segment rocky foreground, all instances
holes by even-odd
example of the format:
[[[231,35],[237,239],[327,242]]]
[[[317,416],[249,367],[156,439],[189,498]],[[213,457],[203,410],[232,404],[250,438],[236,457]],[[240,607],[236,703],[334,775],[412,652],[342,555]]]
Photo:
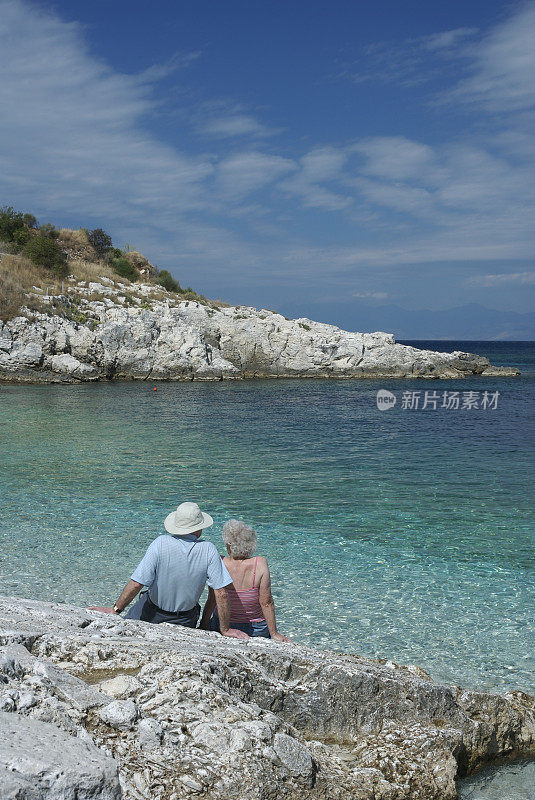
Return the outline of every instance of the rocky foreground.
[[[102,283],[70,283],[63,296],[39,298],[45,311],[24,313],[4,324],[0,321],[0,379],[23,382],[66,382],[114,379],[165,380],[215,380],[257,377],[418,378],[461,378],[474,375],[517,375],[519,370],[491,366],[486,358],[458,351],[445,353],[423,350],[399,344],[387,333],[355,333],[306,319],[289,320],[275,312],[247,307],[222,307],[185,300],[179,301],[172,294],[150,285],[125,286],[102,278]],[[62,307],[64,316],[54,315],[54,307]]]
[[[519,691],[500,696],[436,684],[420,669],[261,640],[238,641],[195,630],[130,621],[64,605],[0,597],[0,750],[0,794],[3,800],[186,800],[291,800],[451,800],[456,797],[455,779],[500,756],[535,754],[535,700]]]

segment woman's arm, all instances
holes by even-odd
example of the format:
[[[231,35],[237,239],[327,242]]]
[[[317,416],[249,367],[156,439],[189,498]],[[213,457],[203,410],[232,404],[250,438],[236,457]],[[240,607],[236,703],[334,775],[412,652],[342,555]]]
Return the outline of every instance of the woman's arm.
[[[259,589],[259,601],[272,639],[276,641],[287,642],[292,642],[289,638],[284,636],[277,631],[274,602],[271,590],[271,581],[269,568],[266,559],[263,557],[263,569],[260,576]]]
[[[209,589],[207,599],[203,610],[199,628],[203,630],[209,630],[209,623],[216,604],[216,600],[214,591],[210,586]]]

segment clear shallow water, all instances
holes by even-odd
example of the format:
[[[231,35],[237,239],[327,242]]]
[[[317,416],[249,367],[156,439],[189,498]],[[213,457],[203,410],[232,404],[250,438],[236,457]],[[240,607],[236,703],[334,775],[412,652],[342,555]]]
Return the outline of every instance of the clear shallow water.
[[[512,764],[503,765],[498,768],[489,767],[484,769],[474,777],[459,782],[458,791],[461,800],[533,800],[535,796],[535,762],[519,761]]]
[[[280,629],[301,642],[424,666],[435,679],[502,691],[512,687],[535,692],[533,477],[535,363],[534,346],[498,343],[433,343],[433,348],[470,350],[489,355],[494,363],[522,363],[525,374],[515,379],[477,379],[462,381],[251,381],[239,383],[171,383],[161,384],[133,383],[68,386],[0,386],[0,572],[2,593],[86,604],[113,602],[151,540],[163,530],[162,519],[182,499],[196,499],[217,521],[207,536],[220,546],[221,524],[231,516],[241,517],[258,527],[261,553],[270,558]],[[405,411],[400,406],[402,391],[500,391],[498,409]],[[376,408],[377,389],[388,388],[398,396],[396,408],[384,413]]]

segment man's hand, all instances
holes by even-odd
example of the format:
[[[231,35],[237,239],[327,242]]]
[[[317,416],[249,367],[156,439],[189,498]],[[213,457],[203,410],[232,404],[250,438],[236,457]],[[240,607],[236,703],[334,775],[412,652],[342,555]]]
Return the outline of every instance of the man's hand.
[[[281,634],[277,632],[271,636],[271,640],[285,643],[292,643],[292,639]]]
[[[130,580],[126,585],[117,601],[115,605],[123,612],[129,604],[135,597],[143,587],[143,584]],[[101,607],[95,606],[93,607],[88,607],[88,610],[96,611],[109,614],[120,615],[114,609],[113,607]]]
[[[226,631],[221,630],[221,635],[223,636],[240,639],[250,639],[249,635],[242,631],[237,629],[229,628],[225,630]]]

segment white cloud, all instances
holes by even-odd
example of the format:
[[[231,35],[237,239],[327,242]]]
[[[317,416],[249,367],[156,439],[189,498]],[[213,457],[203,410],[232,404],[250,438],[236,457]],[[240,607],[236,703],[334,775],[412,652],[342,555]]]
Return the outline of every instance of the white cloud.
[[[326,180],[338,176],[347,159],[347,155],[344,151],[334,147],[322,147],[309,152],[301,158],[302,172],[310,182]]]
[[[199,126],[203,133],[209,136],[225,138],[242,137],[244,136],[263,137],[271,135],[275,132],[263,125],[255,118],[252,115],[236,113],[214,117],[207,120]]]
[[[379,268],[384,275],[398,275],[400,267],[411,267],[413,275],[429,277],[436,273],[442,279],[451,269],[451,265],[457,264],[464,275],[480,262],[497,260],[502,261],[511,260],[512,240],[489,239],[480,231],[469,241],[463,241],[458,232],[447,231],[436,235],[422,234],[394,243],[386,243],[380,247],[366,244],[325,248],[309,246],[294,246],[287,249],[282,258],[281,275],[290,268],[295,274],[312,275],[328,268],[331,279],[336,275],[345,276],[348,282],[356,275],[373,277]],[[531,259],[533,251],[532,243],[516,243],[515,258]],[[431,271],[430,264],[440,267]],[[408,277],[411,273],[402,271]]]
[[[256,115],[239,103],[224,99],[201,102],[196,109],[188,115],[199,134],[205,138],[217,140],[237,140],[241,139],[258,140],[268,138],[280,133],[282,129],[265,124],[258,119]]]
[[[535,283],[535,272],[527,272],[491,274],[477,275],[468,279],[468,283],[484,287],[494,287],[509,284],[530,285]]]
[[[355,181],[355,184],[362,194],[368,201],[384,208],[390,209],[416,218],[433,220],[439,222],[436,199],[430,191],[424,187],[401,184],[373,181],[362,178]]]
[[[307,153],[301,158],[298,172],[280,184],[280,188],[287,193],[299,196],[304,207],[321,209],[329,211],[340,211],[351,205],[352,199],[320,184],[330,181],[335,181],[340,178],[342,168],[347,160],[348,154],[343,148],[325,147],[315,149]]]
[[[509,18],[486,32],[470,27],[458,28],[400,42],[380,41],[369,46],[355,65],[347,67],[339,76],[360,84],[367,82],[393,83],[405,88],[421,86],[437,78],[443,82],[445,77],[456,83],[451,89],[441,91],[435,98],[456,103],[462,102],[490,112],[524,111],[535,107],[535,3],[531,0],[517,8]]]
[[[535,166],[530,154],[535,141],[526,134],[521,136],[511,131],[509,136],[491,138],[491,142],[469,140],[432,147],[400,137],[370,138],[349,147],[348,151],[364,158],[360,164],[351,164],[346,170],[346,181],[360,192],[362,198],[376,208],[394,211],[409,219],[424,221],[437,227],[457,229],[460,237],[476,240],[479,230],[485,229],[486,243],[504,238],[508,231],[521,246],[526,239],[533,240],[533,211],[535,204]],[[513,241],[512,252],[517,248]]]
[[[351,149],[368,159],[361,169],[365,174],[392,179],[420,178],[424,175],[428,175],[430,170],[435,168],[436,157],[432,148],[425,144],[409,140],[404,137],[373,137],[355,143]]]
[[[465,57],[463,46],[478,33],[478,28],[464,27],[444,31],[434,34],[398,41],[379,41],[367,46],[356,63],[348,66],[338,77],[348,79],[357,85],[370,82],[381,83],[392,83],[407,89],[419,87],[435,78],[444,76],[445,71],[453,65],[458,66],[457,59]]]
[[[479,44],[468,51],[474,61],[468,77],[461,81],[450,97],[455,100],[462,100],[479,106],[493,112],[521,111],[535,107],[535,3],[530,2],[508,20],[491,31]]]
[[[128,75],[115,72],[89,54],[77,24],[61,22],[58,18],[16,0],[6,0],[1,4],[0,27],[0,100],[3,110],[3,122],[0,128],[1,166],[12,164],[8,171],[1,169],[0,186],[3,194],[16,200],[21,188],[32,196],[34,208],[65,209],[77,206],[84,212],[104,218],[142,216],[150,209],[172,220],[181,210],[204,206],[202,185],[214,168],[207,158],[185,156],[151,136],[142,123],[155,106],[148,75]]]
[[[478,33],[478,28],[470,27],[463,27],[461,28],[449,30],[423,37],[420,41],[423,47],[428,50],[446,50],[457,46],[462,42]]]
[[[249,152],[234,155],[224,160],[219,164],[217,175],[219,185],[225,196],[236,199],[240,199],[253,192],[277,180],[283,175],[295,169],[295,165],[291,160],[278,156],[267,155],[259,152]]]
[[[296,195],[301,198],[301,205],[306,208],[313,208],[328,211],[340,211],[346,209],[353,202],[351,197],[342,195],[321,187],[319,185],[309,183],[303,175],[299,175],[294,178],[289,179],[280,184],[280,188],[287,193]]]

